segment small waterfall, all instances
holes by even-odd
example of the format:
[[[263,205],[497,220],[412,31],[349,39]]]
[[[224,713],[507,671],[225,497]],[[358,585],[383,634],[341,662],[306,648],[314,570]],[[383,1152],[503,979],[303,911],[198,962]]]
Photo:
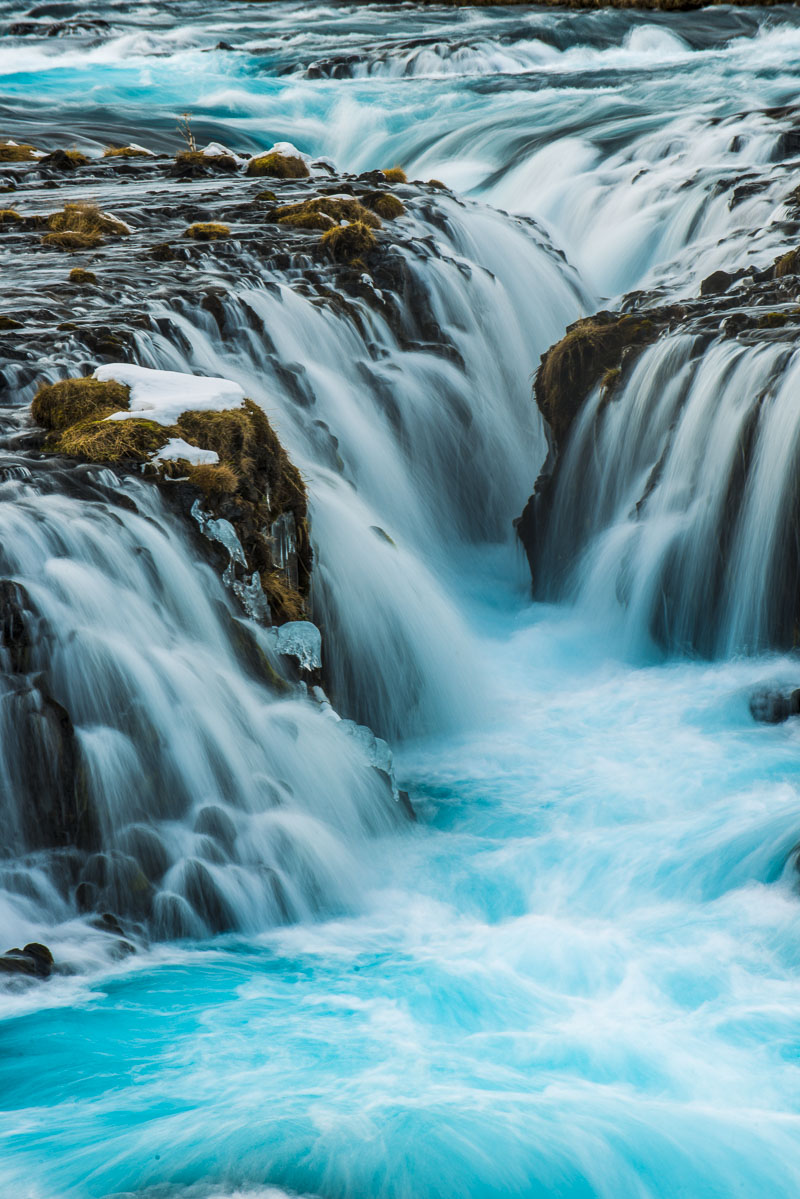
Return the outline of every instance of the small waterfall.
[[[220,278],[212,315],[201,297],[151,301],[152,332],[136,333],[136,358],[142,365],[231,377],[263,407],[309,487],[316,560],[314,611],[326,634],[328,672],[338,708],[391,738],[461,721],[480,692],[479,667],[454,596],[453,563],[458,547],[509,539],[511,520],[529,490],[531,466],[544,458],[544,440],[529,392],[530,367],[570,320],[591,304],[570,268],[534,224],[444,196],[435,202],[407,201],[411,235],[394,247],[386,274],[392,290],[364,282],[362,295],[321,292],[314,266],[302,260],[279,276],[253,257],[240,262],[241,279]]]
[[[0,569],[3,579],[1,632],[3,672],[0,682],[0,809],[7,857],[0,863],[0,939],[17,940],[21,924],[32,939],[43,924],[70,922],[81,911],[109,910],[161,937],[200,936],[229,929],[256,930],[272,924],[351,906],[359,899],[355,879],[369,874],[362,851],[367,839],[395,827],[401,817],[385,775],[378,773],[349,726],[286,685],[270,633],[236,613],[229,594],[152,485],[97,469],[37,465],[5,456],[0,491]]]
[[[641,648],[651,639],[676,650],[728,655],[794,645],[797,635],[800,558],[795,533],[799,504],[800,412],[797,402],[800,360],[793,346],[781,340],[753,345],[677,332],[644,351],[621,390],[609,401],[598,387],[584,406],[557,472],[554,497],[536,577],[542,595],[569,596],[616,624],[621,620],[631,646]]]

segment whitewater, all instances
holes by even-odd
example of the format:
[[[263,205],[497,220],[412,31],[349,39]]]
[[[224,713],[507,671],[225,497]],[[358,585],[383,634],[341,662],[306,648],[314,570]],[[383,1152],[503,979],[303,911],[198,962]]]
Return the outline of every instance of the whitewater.
[[[25,11],[1,0],[0,115],[7,135],[36,142],[52,131],[94,153],[115,137],[174,153],[176,112],[190,111],[198,137],[254,152],[284,140],[349,172],[402,164],[410,179],[441,179],[449,189],[435,210],[409,200],[409,227],[426,251],[408,259],[459,361],[398,340],[376,316],[358,332],[284,282],[247,276],[227,311],[240,336],[222,341],[212,321],[152,296],[161,333],[136,345],[143,366],[224,377],[265,406],[308,484],[317,562],[315,603],[329,631],[336,695],[345,712],[390,743],[395,775],[417,810],[413,826],[375,807],[364,764],[331,715],[298,698],[267,705],[218,630],[223,583],[197,562],[143,482],[127,484],[141,511],[108,527],[70,500],[7,473],[0,487],[3,569],[36,594],[62,637],[57,662],[109,797],[109,824],[123,813],[158,823],[178,855],[190,834],[175,816],[147,809],[121,780],[126,756],[92,680],[105,672],[159,730],[166,766],[194,798],[213,789],[215,762],[241,800],[241,858],[219,884],[237,928],[214,936],[166,911],[157,937],[117,962],[42,877],[24,894],[0,876],[0,931],[10,944],[35,939],[57,947],[75,971],[0,997],[0,1192],[30,1199],[433,1199],[561,1196],[565,1199],[788,1199],[800,1186],[800,893],[800,726],[755,724],[748,702],[758,688],[799,683],[796,657],[772,649],[757,574],[795,462],[798,426],[792,354],[717,346],[699,367],[684,343],[653,346],[640,360],[604,435],[621,445],[613,479],[578,464],[558,521],[580,523],[584,544],[568,579],[552,577],[536,597],[513,530],[548,450],[530,387],[540,357],[572,321],[646,287],[665,300],[693,295],[712,270],[772,262],[796,161],[783,110],[797,101],[800,19],[794,7],[667,14],[294,3],[212,5],[204,0],[87,11],[68,0]],[[735,449],[735,424],[756,391],[776,397],[774,431],[752,485],[745,536],[725,599],[711,614],[702,590],[719,501],[714,481]],[[676,422],[679,378],[688,440],[717,419],[725,428],[701,463],[676,440],[653,520],[633,529],[630,510]],[[670,637],[653,637],[654,581],[672,545],[684,552],[684,608]],[[285,397],[280,363],[301,364],[316,423]],[[285,783],[279,819],[259,810],[259,778]],[[645,399],[657,414],[651,443],[625,443]],[[235,303],[246,303],[271,331],[271,354],[263,355]],[[629,553],[634,600],[621,604],[615,563]],[[260,867],[286,868],[282,902]],[[146,632],[150,647],[140,660],[130,646]]]

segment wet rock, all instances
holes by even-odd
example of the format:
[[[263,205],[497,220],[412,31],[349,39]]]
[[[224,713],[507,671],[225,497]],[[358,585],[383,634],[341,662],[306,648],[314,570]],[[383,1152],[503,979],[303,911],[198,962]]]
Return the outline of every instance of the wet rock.
[[[0,580],[0,650],[4,651],[6,659],[4,666],[13,673],[24,673],[30,669],[32,646],[31,625],[31,602],[27,592],[22,585],[12,580]]]
[[[719,270],[714,272],[703,280],[701,284],[700,291],[701,297],[723,293],[728,289],[734,280],[735,276],[723,270]]]
[[[784,722],[793,716],[800,714],[800,688],[796,689],[764,688],[753,693],[750,698],[749,705],[750,711],[754,720],[761,723],[776,724]]]
[[[48,978],[52,974],[54,966],[54,959],[49,948],[39,943],[28,943],[23,949],[13,948],[0,956],[0,975],[20,975],[40,979]]]
[[[214,838],[224,849],[229,857],[232,853],[237,834],[234,822],[225,810],[217,805],[209,805],[199,811],[195,820],[194,828],[196,833]]]
[[[13,759],[14,776],[9,782],[19,800],[19,808],[25,815],[28,843],[33,848],[75,847],[89,850],[96,841],[96,828],[89,806],[85,776],[79,746],[68,711],[41,688],[28,687],[6,697],[2,734],[12,738],[19,750]],[[24,653],[23,647],[18,645],[15,653]]]

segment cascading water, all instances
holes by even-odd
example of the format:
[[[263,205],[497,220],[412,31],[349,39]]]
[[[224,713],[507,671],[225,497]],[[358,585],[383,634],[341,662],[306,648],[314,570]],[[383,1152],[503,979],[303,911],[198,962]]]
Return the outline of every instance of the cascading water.
[[[252,151],[286,138],[348,170],[402,165],[471,196],[409,186],[385,277],[340,294],[303,254],[260,257],[234,238],[179,289],[155,283],[121,355],[144,366],[231,378],[265,410],[308,485],[316,556],[313,599],[335,708],[392,740],[396,778],[411,792],[419,823],[404,821],[367,730],[339,720],[321,695],[276,694],[274,636],[247,619],[202,552],[197,534],[145,480],[40,460],[13,443],[36,382],[23,352],[3,366],[13,408],[0,501],[2,577],[4,720],[45,722],[65,755],[79,758],[103,827],[75,829],[81,853],[34,839],[22,800],[47,764],[22,762],[5,736],[0,807],[9,853],[0,870],[0,931],[10,944],[50,943],[63,973],[0,997],[0,1190],[37,1199],[219,1199],[567,1196],[571,1199],[790,1197],[800,1184],[796,1044],[800,1023],[800,914],[794,860],[800,829],[797,724],[754,725],[747,705],[754,688],[797,679],[796,659],[761,652],[789,643],[794,583],[785,541],[796,511],[796,355],[787,334],[739,339],[685,324],[642,351],[613,398],[591,395],[561,463],[539,579],[545,601],[532,604],[510,531],[545,457],[545,437],[528,389],[539,355],[602,296],[652,286],[657,300],[690,297],[713,268],[764,267],[791,237],[799,22],[795,8],[677,14],[278,3],[257,7],[177,0],[153,10],[81,12],[70,2],[22,13],[4,1],[1,95],[11,137],[35,141],[58,127],[88,149],[124,138],[174,152],[175,113],[191,108],[196,134]],[[52,379],[96,366],[67,327],[42,356],[38,375]],[[148,260],[110,252],[97,276],[123,308]],[[120,172],[119,202],[132,222],[170,196]],[[41,251],[38,276],[47,309],[67,272]],[[80,901],[118,912],[138,952],[127,954],[113,925],[81,912]],[[60,180],[59,201],[82,198],[80,175]],[[75,321],[91,318],[96,300],[75,299]],[[51,201],[20,187],[18,207]],[[158,877],[129,878],[133,859]],[[192,220],[195,194],[174,202]]]

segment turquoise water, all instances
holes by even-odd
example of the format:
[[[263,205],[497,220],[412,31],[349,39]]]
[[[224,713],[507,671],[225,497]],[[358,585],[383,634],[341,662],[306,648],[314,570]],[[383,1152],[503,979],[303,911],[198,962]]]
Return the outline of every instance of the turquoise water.
[[[797,679],[795,660],[766,657],[715,662],[665,660],[641,639],[634,657],[621,618],[529,602],[527,578],[512,543],[457,552],[433,539],[469,647],[465,712],[456,728],[395,744],[397,772],[420,813],[416,827],[380,836],[341,873],[350,900],[335,914],[242,937],[167,944],[0,1000],[0,1192],[37,1199],[95,1199],[124,1193],[142,1199],[267,1199],[285,1193],[340,1199],[430,1199],[561,1196],[565,1199],[784,1199],[800,1185],[800,915],[793,853],[800,836],[800,729],[754,725],[747,704],[754,687]],[[191,109],[198,131],[251,149],[284,138],[353,170],[402,161],[412,175],[437,175],[475,199],[539,218],[597,298],[655,279],[681,292],[718,264],[770,259],[781,233],[771,222],[794,167],[775,155],[781,125],[760,110],[795,99],[800,20],[793,9],[658,17],[614,12],[590,15],[277,5],[225,8],[178,4],[110,13],[111,30],[50,39],[23,36],[0,51],[0,94],[11,134],[35,136],[57,119],[90,149],[118,129],[149,145],[173,147],[175,110]],[[733,209],[716,184],[759,170],[768,186]],[[341,78],[309,78],[310,66],[343,55],[351,60]],[[543,454],[532,411],[530,484]],[[202,53],[222,39],[251,49]],[[535,277],[520,304],[541,304]]]

